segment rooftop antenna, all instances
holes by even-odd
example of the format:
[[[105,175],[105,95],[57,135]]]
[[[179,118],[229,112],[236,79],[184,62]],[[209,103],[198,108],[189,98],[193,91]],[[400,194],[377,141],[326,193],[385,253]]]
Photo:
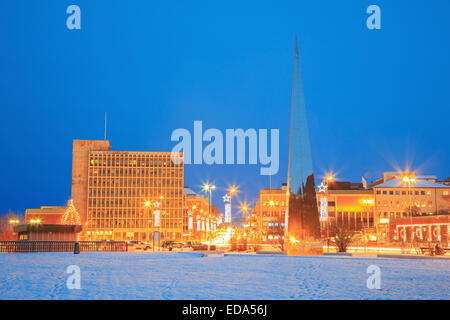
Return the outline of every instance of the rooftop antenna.
[[[104,140],[106,140],[107,125],[107,114],[105,111],[105,117],[104,132]]]

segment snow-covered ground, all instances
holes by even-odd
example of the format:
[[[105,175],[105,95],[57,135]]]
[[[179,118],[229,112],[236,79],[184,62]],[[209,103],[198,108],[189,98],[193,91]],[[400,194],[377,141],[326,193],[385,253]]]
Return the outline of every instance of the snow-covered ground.
[[[426,260],[332,257],[301,257],[242,255],[208,258],[204,258],[194,253],[98,252],[89,252],[76,255],[69,253],[0,254],[0,299],[450,299],[450,261]],[[66,270],[69,265],[79,265],[81,272],[81,289],[69,290],[66,285],[67,277]],[[377,265],[381,270],[381,290],[367,289],[366,282],[369,276],[366,272],[369,265]]]

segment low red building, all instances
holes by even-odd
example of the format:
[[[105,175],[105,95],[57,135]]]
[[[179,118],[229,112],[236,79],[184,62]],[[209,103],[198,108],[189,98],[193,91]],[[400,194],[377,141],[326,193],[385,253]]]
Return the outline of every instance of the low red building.
[[[42,206],[38,209],[26,209],[25,222],[30,223],[38,222],[44,224],[60,224],[63,214],[67,211],[67,206]]]
[[[391,220],[389,226],[389,234],[390,238],[399,241],[408,242],[412,240],[416,240],[422,242],[439,242],[444,246],[449,246],[449,242],[450,220],[448,215],[436,215],[434,216],[421,216],[410,218],[404,218]]]

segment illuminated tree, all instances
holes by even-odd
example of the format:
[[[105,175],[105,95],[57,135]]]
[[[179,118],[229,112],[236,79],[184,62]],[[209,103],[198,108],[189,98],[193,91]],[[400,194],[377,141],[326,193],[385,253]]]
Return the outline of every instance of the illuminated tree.
[[[68,208],[67,209],[63,215],[61,219],[61,224],[68,225],[81,225],[81,221],[80,216],[73,203],[73,200],[69,200]]]

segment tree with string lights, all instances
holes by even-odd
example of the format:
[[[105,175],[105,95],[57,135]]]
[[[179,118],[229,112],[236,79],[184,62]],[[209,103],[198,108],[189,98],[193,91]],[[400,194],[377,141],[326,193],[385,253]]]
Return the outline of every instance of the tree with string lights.
[[[73,200],[69,200],[68,208],[67,209],[63,215],[61,219],[61,224],[68,225],[81,225],[81,221],[80,216],[73,203]]]

